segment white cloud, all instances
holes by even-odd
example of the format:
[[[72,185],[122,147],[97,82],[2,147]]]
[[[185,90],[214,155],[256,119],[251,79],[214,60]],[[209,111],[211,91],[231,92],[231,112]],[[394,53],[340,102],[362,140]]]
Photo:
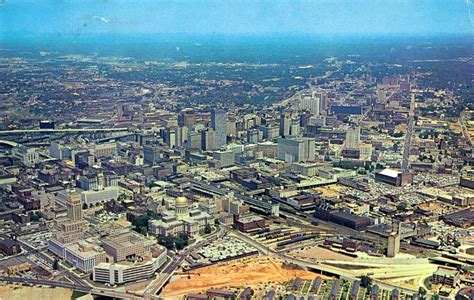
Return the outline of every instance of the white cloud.
[[[102,16],[96,16],[98,15],[94,16],[91,18],[99,20],[105,23],[109,23],[110,22],[109,19],[106,18]]]

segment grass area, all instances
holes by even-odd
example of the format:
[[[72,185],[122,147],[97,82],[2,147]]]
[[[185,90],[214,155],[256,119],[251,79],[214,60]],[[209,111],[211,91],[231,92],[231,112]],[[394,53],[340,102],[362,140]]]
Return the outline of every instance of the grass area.
[[[65,277],[61,277],[59,280],[59,281],[67,283],[71,283],[71,281]]]
[[[214,229],[209,233],[204,233],[204,231],[199,232],[199,235],[204,238],[217,233],[221,230],[221,227],[218,225],[213,225],[212,229]]]
[[[311,280],[308,280],[304,281],[302,286],[301,293],[304,295],[308,294],[309,291],[311,286],[312,281]]]
[[[73,266],[67,262],[65,261],[62,262],[62,263],[65,267],[71,269],[69,268],[73,268]]]
[[[73,272],[74,272],[79,275],[82,275],[83,273],[75,268],[74,267]]]
[[[340,299],[346,299],[348,297],[349,293],[349,291],[351,284],[350,282],[343,282],[342,285],[340,295],[341,293]]]

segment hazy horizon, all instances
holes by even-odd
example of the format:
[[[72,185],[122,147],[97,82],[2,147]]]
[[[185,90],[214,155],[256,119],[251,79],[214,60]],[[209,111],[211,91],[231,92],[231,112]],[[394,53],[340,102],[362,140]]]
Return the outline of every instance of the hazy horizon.
[[[123,0],[107,1],[69,1],[47,0],[38,2],[29,0],[11,1],[6,0],[0,7],[0,36],[23,35],[83,35],[88,36],[98,34],[143,35],[167,34],[216,35],[253,35],[262,36],[283,35],[336,36],[425,35],[447,35],[472,34],[471,0],[450,0],[444,1],[434,0],[412,1],[407,0],[391,1],[384,0],[362,1],[325,0],[321,1],[207,1],[127,1]]]

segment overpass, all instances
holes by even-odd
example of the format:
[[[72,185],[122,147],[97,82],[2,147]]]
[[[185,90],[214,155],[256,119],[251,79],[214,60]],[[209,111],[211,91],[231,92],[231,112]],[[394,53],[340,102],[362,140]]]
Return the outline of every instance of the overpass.
[[[68,128],[64,129],[28,129],[8,130],[4,130],[0,131],[0,135],[7,135],[24,134],[57,133],[85,133],[108,132],[117,132],[128,131],[128,128]]]
[[[143,299],[143,297],[138,297],[130,293],[118,291],[113,289],[103,288],[97,288],[71,283],[56,281],[40,279],[26,278],[22,277],[6,276],[0,275],[0,281],[12,283],[26,284],[37,285],[41,285],[53,287],[58,287],[80,292],[94,294],[94,295],[110,297],[114,298],[127,299]]]
[[[227,234],[227,230],[224,226],[218,234],[210,236],[192,245],[184,250],[184,252],[176,256],[172,256],[172,262],[167,265],[163,270],[146,288],[144,294],[145,298],[152,298],[157,297],[156,294],[160,291],[173,275],[175,271],[181,264],[190,253],[199,248],[205,245],[213,242],[217,239]]]
[[[277,251],[252,239],[244,234],[232,229],[231,234],[258,249],[260,252],[269,256],[273,256],[285,261],[305,268],[308,270],[325,275],[333,276],[351,281],[359,280],[358,276],[350,270],[337,267],[326,264],[323,262],[315,262],[286,255],[286,254]],[[383,288],[390,289],[396,288],[410,294],[414,294],[418,291],[398,286],[387,283],[381,280],[372,278],[372,281]],[[224,224],[220,226],[227,228]]]
[[[18,146],[19,145],[21,144],[12,141],[2,140],[0,140],[0,145],[5,145],[13,148],[14,147]]]

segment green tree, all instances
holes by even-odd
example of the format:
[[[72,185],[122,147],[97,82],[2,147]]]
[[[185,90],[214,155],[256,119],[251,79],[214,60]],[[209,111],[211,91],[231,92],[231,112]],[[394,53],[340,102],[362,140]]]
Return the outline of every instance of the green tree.
[[[187,234],[183,233],[178,233],[174,239],[174,244],[176,249],[179,250],[180,250],[184,248],[189,245],[189,238]]]
[[[206,224],[206,225],[204,229],[204,233],[206,234],[210,234],[212,232],[212,228],[211,228],[210,224]]]
[[[172,237],[163,235],[159,234],[161,235],[157,235],[157,243],[161,245],[170,250],[174,249],[174,241]]]
[[[186,241],[179,236],[176,236],[174,240],[174,244],[177,250],[181,250],[186,247]]]
[[[361,275],[361,286],[368,289],[370,286],[371,288],[372,283],[372,279],[368,276],[367,275],[363,275],[362,277]]]
[[[420,299],[425,299],[425,297],[427,293],[426,289],[424,287],[420,287],[418,293],[420,297]]]
[[[41,218],[41,217],[38,213],[34,212],[29,214],[30,220],[32,222],[38,222]]]
[[[55,259],[53,263],[53,270],[58,270],[59,266],[59,262],[58,259]]]

